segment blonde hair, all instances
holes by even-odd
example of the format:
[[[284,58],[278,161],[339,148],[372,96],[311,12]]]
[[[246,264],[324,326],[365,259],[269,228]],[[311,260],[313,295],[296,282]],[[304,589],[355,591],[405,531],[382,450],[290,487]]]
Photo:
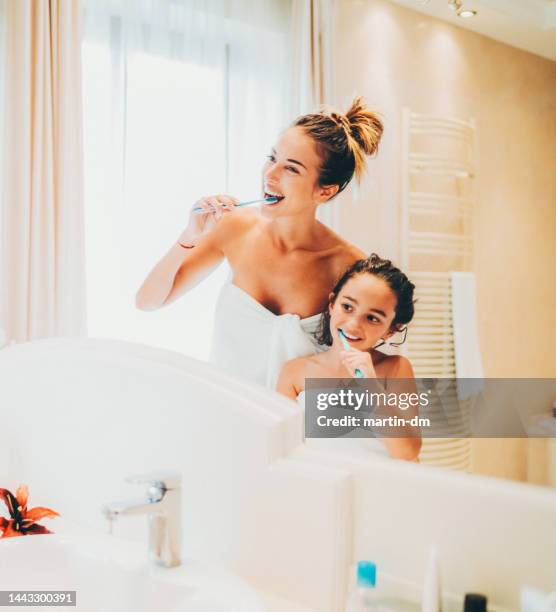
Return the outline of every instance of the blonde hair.
[[[338,184],[340,192],[348,185],[354,174],[357,180],[361,180],[366,164],[366,156],[376,154],[383,131],[383,125],[378,115],[367,108],[362,97],[358,96],[353,101],[347,112],[343,114],[325,107],[318,112],[300,116],[292,123],[293,127],[302,127],[305,131],[314,141],[322,161],[319,176],[319,184],[323,186]]]

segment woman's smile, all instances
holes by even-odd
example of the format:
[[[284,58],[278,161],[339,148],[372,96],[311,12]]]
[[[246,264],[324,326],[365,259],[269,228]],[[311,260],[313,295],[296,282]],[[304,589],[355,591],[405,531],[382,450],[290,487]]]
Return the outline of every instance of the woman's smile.
[[[265,199],[272,198],[278,198],[278,202],[267,203],[268,206],[275,206],[287,197],[280,192],[280,191],[275,188],[271,188],[265,185],[264,197]]]

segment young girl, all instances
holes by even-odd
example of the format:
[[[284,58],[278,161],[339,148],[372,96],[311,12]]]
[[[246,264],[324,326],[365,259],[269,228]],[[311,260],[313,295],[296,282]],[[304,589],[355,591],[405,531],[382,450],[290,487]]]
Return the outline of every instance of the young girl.
[[[358,260],[346,270],[330,294],[328,309],[322,315],[321,329],[317,336],[319,343],[331,346],[329,351],[290,360],[283,365],[276,390],[293,399],[305,390],[305,378],[344,378],[348,375],[354,377],[358,368],[367,379],[376,378],[388,388],[388,379],[405,379],[404,391],[415,392],[414,375],[409,359],[398,355],[387,355],[375,349],[395,333],[403,330],[413,317],[414,312],[413,297],[414,286],[403,273],[390,262],[373,253],[369,258]],[[421,438],[408,430],[408,437],[382,438],[390,457],[416,461],[421,445]],[[341,330],[350,346],[349,350],[344,349],[339,330]]]

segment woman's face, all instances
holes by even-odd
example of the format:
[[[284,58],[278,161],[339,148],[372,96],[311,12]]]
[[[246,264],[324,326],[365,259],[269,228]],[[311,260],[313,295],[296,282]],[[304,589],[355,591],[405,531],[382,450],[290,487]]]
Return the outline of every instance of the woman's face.
[[[263,168],[263,198],[275,195],[282,197],[276,204],[262,206],[263,215],[286,216],[306,211],[327,200],[338,191],[338,186],[319,187],[318,180],[321,161],[314,143],[301,127],[292,127],[284,131],[271,151]]]
[[[338,332],[338,328],[342,329],[350,345],[359,350],[369,351],[378,341],[392,335],[391,324],[394,319],[397,299],[394,293],[385,281],[381,278],[369,273],[360,273],[349,279],[340,291],[333,304],[329,304],[330,320],[330,330],[334,345],[342,345]]]

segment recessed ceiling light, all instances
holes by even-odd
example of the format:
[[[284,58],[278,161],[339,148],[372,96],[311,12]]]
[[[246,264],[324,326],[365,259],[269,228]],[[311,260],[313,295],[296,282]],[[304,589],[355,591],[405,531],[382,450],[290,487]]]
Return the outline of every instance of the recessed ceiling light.
[[[474,17],[477,13],[477,11],[468,9],[460,9],[457,13],[458,16],[464,18],[469,18]]]
[[[462,1],[460,0],[449,0],[448,4],[449,8],[455,12],[460,11],[462,7]]]

